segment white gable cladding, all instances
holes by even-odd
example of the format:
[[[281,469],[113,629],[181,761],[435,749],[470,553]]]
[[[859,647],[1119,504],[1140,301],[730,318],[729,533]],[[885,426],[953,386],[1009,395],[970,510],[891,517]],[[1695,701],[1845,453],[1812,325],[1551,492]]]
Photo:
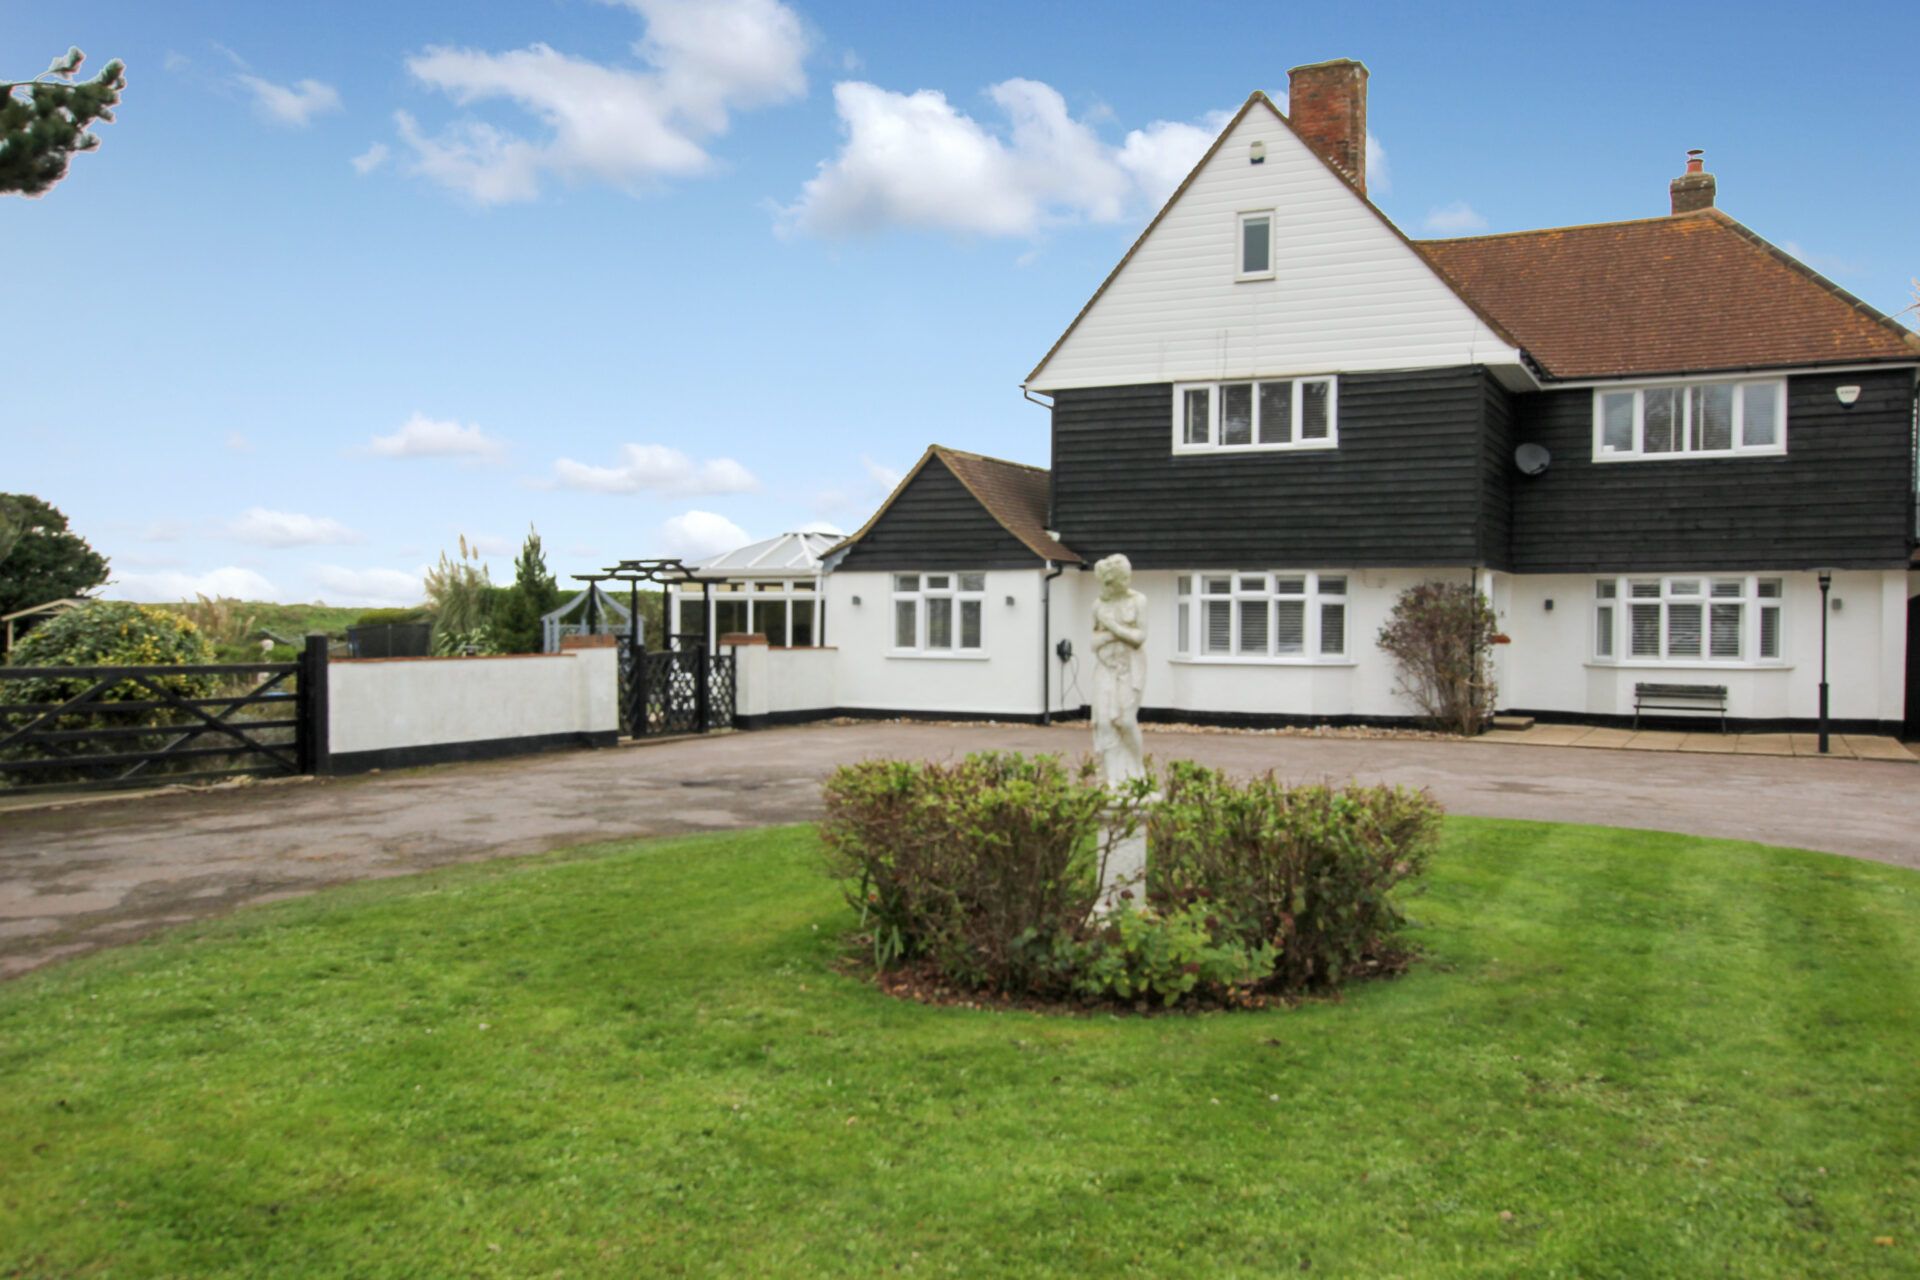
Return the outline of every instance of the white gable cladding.
[[[1096,301],[1027,385],[1034,390],[1214,379],[1223,377],[1520,363],[1518,352],[1475,314],[1410,246],[1396,234],[1262,102],[1254,103]],[[1274,279],[1236,282],[1239,212],[1274,210]],[[1248,162],[1255,141],[1265,144],[1265,163]]]

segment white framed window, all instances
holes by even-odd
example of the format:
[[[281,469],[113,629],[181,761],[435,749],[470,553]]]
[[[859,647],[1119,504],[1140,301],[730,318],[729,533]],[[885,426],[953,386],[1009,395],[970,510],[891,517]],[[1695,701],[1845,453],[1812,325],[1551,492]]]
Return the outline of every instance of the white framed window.
[[[1636,387],[1597,387],[1593,393],[1594,461],[1781,455],[1786,452],[1786,381],[1777,378],[1740,381],[1700,381]]]
[[[893,575],[892,606],[892,652],[937,656],[974,656],[983,653],[985,573],[977,572],[939,572],[919,574],[901,573]]]
[[[1220,451],[1263,451],[1336,448],[1338,443],[1336,376],[1175,384],[1174,391],[1173,452],[1184,454]]]
[[[1637,665],[1757,666],[1783,664],[1783,579],[1763,576],[1678,575],[1659,577],[1603,578],[1595,582],[1593,655],[1595,662]]]
[[[1244,211],[1237,215],[1237,280],[1243,281],[1273,279],[1274,275],[1273,210]]]
[[[1177,656],[1196,661],[1322,662],[1346,660],[1348,576],[1344,573],[1237,571],[1208,571],[1176,575],[1175,646]]]

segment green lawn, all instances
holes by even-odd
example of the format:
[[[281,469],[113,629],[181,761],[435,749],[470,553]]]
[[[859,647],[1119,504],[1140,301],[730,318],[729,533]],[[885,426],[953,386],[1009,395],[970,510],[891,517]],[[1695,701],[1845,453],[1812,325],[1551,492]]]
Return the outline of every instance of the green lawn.
[[[1416,915],[1428,959],[1411,976],[1291,1011],[1149,1018],[1058,1018],[900,1004],[829,968],[848,920],[805,828],[586,850],[345,889],[254,911],[0,986],[0,1276],[1187,1275],[1868,1276],[1920,1271],[1920,874],[1754,845],[1581,828],[1455,819]]]

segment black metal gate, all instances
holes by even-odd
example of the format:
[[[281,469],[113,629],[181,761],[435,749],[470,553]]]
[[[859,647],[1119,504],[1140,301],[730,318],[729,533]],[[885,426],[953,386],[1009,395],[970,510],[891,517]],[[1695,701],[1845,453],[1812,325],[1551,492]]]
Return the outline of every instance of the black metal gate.
[[[117,788],[205,782],[243,775],[266,776],[316,773],[327,767],[326,647],[323,640],[295,662],[130,666],[44,667],[0,665],[0,796],[60,790]]]
[[[626,636],[619,640],[620,699],[622,730],[630,737],[641,737],[701,733],[733,726],[735,710],[735,661],[731,653],[709,654],[702,636],[678,638],[674,648],[648,651]]]

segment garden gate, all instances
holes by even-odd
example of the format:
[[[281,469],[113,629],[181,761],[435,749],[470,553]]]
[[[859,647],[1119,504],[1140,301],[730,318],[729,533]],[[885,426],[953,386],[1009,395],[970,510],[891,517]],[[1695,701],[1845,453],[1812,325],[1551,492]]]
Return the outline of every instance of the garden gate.
[[[622,731],[632,737],[700,733],[733,726],[735,706],[735,660],[731,653],[709,653],[702,637],[674,637],[675,647],[651,652],[626,636],[619,640],[620,700]]]
[[[314,635],[298,661],[177,665],[60,667],[0,666],[0,796],[62,790],[119,788],[217,780],[243,775],[274,776],[324,772],[327,764],[326,638]]]
[[[625,583],[629,592],[629,633],[619,639],[619,706],[622,733],[633,738],[706,732],[733,726],[735,707],[735,665],[733,655],[714,652],[705,634],[684,636],[677,633],[668,603],[668,587],[699,581],[705,598],[709,595],[713,581],[696,577],[693,569],[677,558],[624,560],[600,573],[573,575],[596,593],[601,582]],[[662,647],[649,650],[643,640],[639,589],[643,584],[660,586]]]

